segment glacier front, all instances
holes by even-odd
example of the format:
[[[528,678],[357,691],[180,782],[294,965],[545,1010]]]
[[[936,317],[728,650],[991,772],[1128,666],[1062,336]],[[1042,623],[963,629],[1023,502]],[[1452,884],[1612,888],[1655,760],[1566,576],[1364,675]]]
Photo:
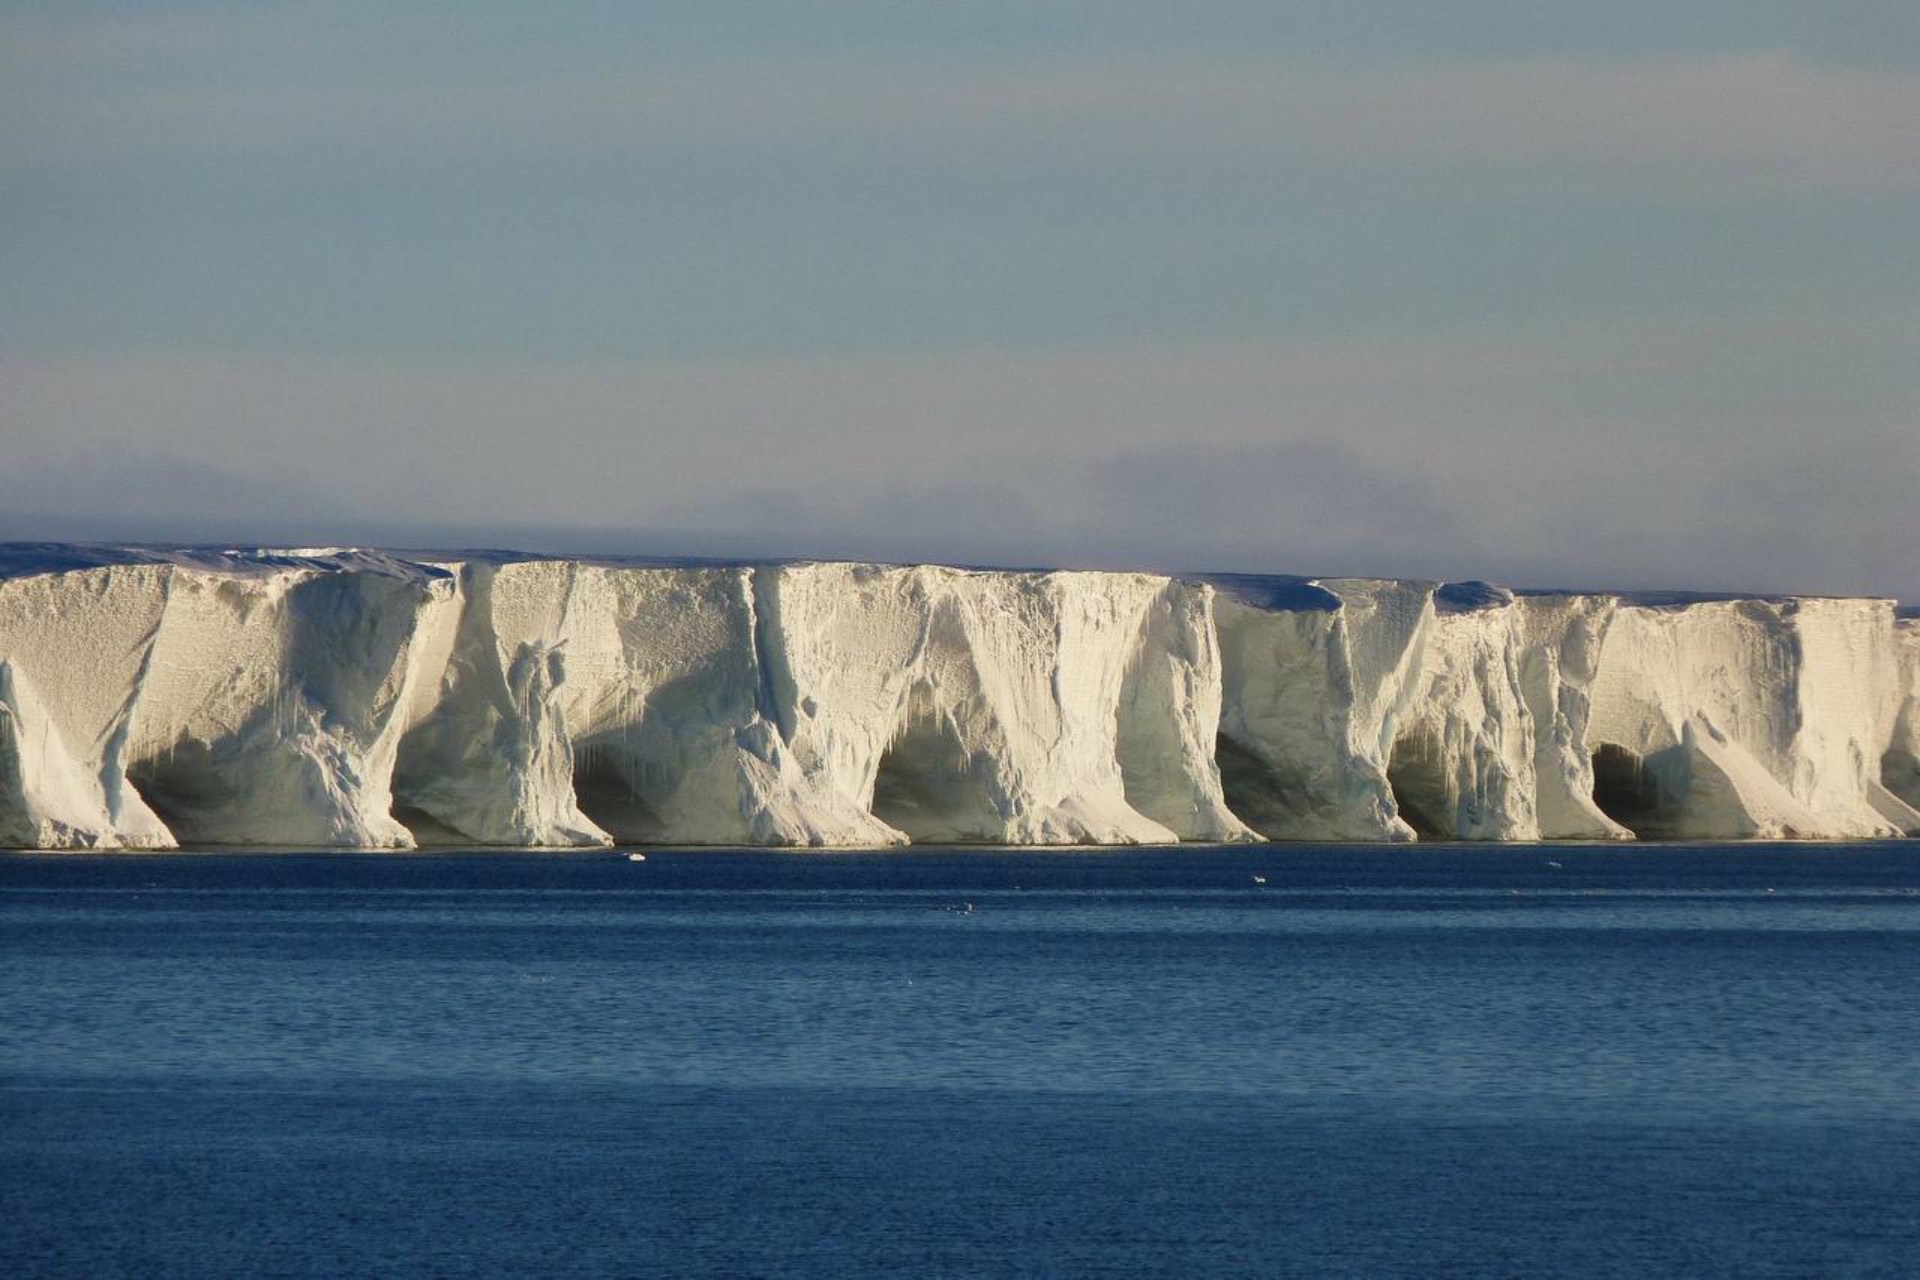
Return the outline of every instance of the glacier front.
[[[698,845],[1117,844],[1270,840],[1853,839],[1920,833],[1920,624],[1886,600],[1531,593],[1474,583],[807,563],[734,564],[467,554],[396,554],[350,548],[192,549],[16,544],[0,547],[0,845],[57,850],[284,844],[317,847]]]

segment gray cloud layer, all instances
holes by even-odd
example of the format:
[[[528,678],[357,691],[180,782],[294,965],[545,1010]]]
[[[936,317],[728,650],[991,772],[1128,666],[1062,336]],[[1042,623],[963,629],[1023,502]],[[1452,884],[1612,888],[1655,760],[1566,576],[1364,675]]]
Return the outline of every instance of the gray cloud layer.
[[[604,156],[673,155],[720,149],[774,156],[856,150],[870,158],[963,170],[1143,170],[1190,181],[1313,180],[1408,191],[1621,190],[1723,195],[1735,187],[1777,191],[1811,182],[1854,191],[1913,190],[1920,186],[1920,72],[1817,65],[1782,53],[1602,60],[1533,58],[1341,67],[1275,58],[1067,58],[979,68],[934,60],[758,62],[675,72],[454,84],[174,86],[103,93],[96,82],[15,83],[0,143],[17,160],[94,166],[113,156],[325,148],[435,154],[564,149]]]
[[[437,6],[48,7],[0,26],[0,536],[493,543],[540,548],[1494,577],[1524,583],[1920,594],[1920,251],[1920,59],[1907,5],[1586,8],[1406,4],[1360,20],[1340,6],[1113,4],[1113,35],[1081,30],[1081,7],[848,5],[704,18],[708,6],[612,6],[569,22],[480,7],[454,32]]]
[[[451,546],[514,545],[532,549],[756,557],[805,556],[1084,566],[1491,578],[1528,586],[1685,587],[1919,596],[1920,445],[1814,448],[1762,458],[1697,456],[1627,441],[1622,456],[1547,457],[1542,471],[1482,466],[1471,457],[1382,460],[1337,437],[1131,445],[1109,450],[1008,449],[971,458],[965,446],[858,467],[788,449],[772,467],[752,455],[706,456],[697,441],[653,457],[639,438],[620,448],[575,449],[531,419],[526,449],[463,455],[460,426],[399,428],[377,415],[363,422],[361,445],[316,451],[302,426],[311,404],[282,429],[211,457],[168,451],[169,432],[107,440],[0,472],[0,536]],[[261,396],[251,401],[265,422],[272,410]],[[372,388],[369,405],[389,407]]]

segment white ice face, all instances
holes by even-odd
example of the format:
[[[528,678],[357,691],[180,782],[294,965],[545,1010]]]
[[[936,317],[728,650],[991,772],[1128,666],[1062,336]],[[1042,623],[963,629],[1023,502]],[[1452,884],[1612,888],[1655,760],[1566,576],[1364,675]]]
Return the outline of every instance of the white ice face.
[[[0,553],[0,843],[41,847],[171,847],[175,842],[400,847],[424,842],[572,847],[624,842],[825,846],[943,842],[1116,844],[1260,839],[1855,838],[1920,829],[1920,625],[1874,600],[1742,600],[1678,603],[1373,580],[1180,580],[1139,573],[1009,572],[845,564],[711,566],[462,557],[416,563],[347,548],[163,553],[39,549],[36,560]]]

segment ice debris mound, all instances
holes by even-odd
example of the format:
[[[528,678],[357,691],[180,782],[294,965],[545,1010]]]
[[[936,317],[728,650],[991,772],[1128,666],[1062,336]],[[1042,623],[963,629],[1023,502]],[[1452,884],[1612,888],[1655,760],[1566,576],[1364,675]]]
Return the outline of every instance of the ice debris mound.
[[[535,558],[501,553],[398,556],[348,548],[170,550],[14,544],[0,548],[0,846],[113,849],[230,844],[394,848],[433,844],[575,847],[630,843],[880,846],[913,843],[1122,844],[1252,840],[1837,839],[1920,833],[1920,623],[1879,599],[1751,599],[1520,593],[1480,583],[1021,571],[826,563],[728,564]]]

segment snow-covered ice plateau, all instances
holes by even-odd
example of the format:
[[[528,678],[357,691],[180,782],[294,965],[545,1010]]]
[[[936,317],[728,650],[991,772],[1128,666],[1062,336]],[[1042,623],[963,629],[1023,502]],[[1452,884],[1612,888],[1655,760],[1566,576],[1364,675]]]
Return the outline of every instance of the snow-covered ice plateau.
[[[1920,623],[1879,599],[1522,593],[1480,583],[992,570],[865,564],[567,560],[498,553],[401,555],[347,548],[203,549],[16,544],[0,547],[0,845],[56,850],[251,844],[404,849],[419,844],[586,847],[619,843],[832,846],[932,843],[1121,844],[1271,840],[1854,839],[1920,833]]]

